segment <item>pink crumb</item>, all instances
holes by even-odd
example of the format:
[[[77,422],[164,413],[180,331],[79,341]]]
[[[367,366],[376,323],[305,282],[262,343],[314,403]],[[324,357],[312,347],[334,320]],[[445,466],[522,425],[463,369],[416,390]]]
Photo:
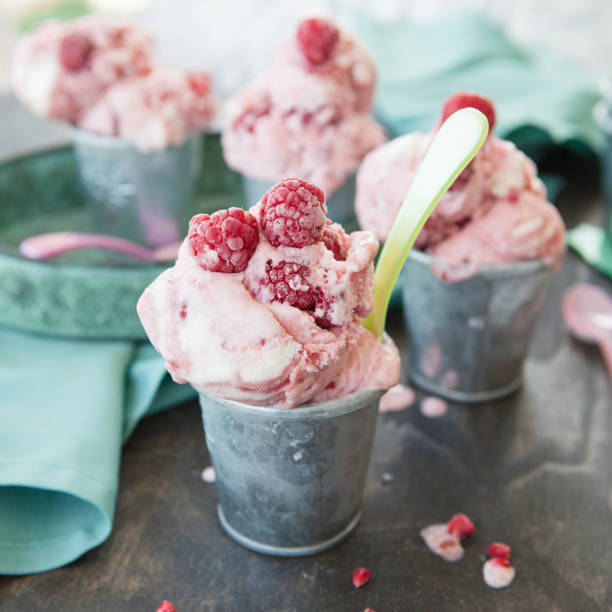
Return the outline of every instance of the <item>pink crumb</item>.
[[[207,466],[203,471],[201,475],[202,480],[207,483],[212,483],[216,482],[216,476],[215,471],[213,466]]]
[[[363,612],[374,612],[376,611],[371,608],[367,608],[363,610],[365,611]]]
[[[509,586],[512,582],[515,576],[516,572],[515,568],[511,565],[507,559],[496,557],[492,557],[483,564],[483,577],[486,584],[492,588],[503,588]]]
[[[355,588],[359,588],[367,583],[371,579],[371,574],[370,570],[364,567],[358,567],[353,571],[352,578],[352,582]]]
[[[437,397],[429,396],[422,400],[420,408],[422,414],[427,417],[432,418],[439,418],[445,415],[448,409],[448,405],[446,401]]]
[[[403,384],[397,384],[386,392],[381,398],[379,405],[379,412],[392,412],[404,410],[411,406],[415,400],[415,393],[413,389]]]
[[[461,544],[461,540],[475,532],[475,525],[465,514],[459,513],[453,516],[446,524],[435,524],[421,530],[420,534],[424,540],[430,551],[448,561],[453,562],[461,560],[464,555],[464,550]]]
[[[175,608],[173,606],[172,602],[165,600],[159,605],[159,606],[156,611],[157,612],[176,612]]]

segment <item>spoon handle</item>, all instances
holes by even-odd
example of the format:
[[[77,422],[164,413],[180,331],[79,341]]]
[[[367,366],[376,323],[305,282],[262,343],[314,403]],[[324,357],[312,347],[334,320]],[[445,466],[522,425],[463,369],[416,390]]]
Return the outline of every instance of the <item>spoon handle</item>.
[[[612,332],[607,332],[606,334],[601,336],[598,342],[601,351],[609,374],[610,379],[612,382]]]

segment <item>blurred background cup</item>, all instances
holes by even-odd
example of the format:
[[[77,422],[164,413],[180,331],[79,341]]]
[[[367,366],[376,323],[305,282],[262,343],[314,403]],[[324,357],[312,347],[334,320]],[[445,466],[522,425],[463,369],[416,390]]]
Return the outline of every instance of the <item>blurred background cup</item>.
[[[345,538],[356,527],[361,515],[361,505],[382,391],[362,390],[341,398],[325,402],[308,404],[288,410],[249,405],[201,393],[200,400],[207,445],[216,475],[219,521],[228,535],[243,546],[260,553],[289,557],[311,555],[330,548]]]
[[[469,278],[455,282],[444,282],[431,271],[432,256],[413,250],[406,261],[403,271],[403,307],[410,357],[409,376],[419,387],[453,401],[469,403],[493,400],[510,394],[521,386],[523,367],[540,311],[547,293],[553,271],[544,261],[538,260],[486,266]]]
[[[150,247],[156,247],[181,240],[186,234],[189,221],[193,213],[193,199],[203,160],[202,134],[197,133],[191,134],[182,145],[169,147],[159,152],[144,153],[127,140],[101,135],[73,128],[71,134],[77,160],[80,179],[98,231],[123,237]]]
[[[340,187],[330,195],[326,194],[326,204],[328,211],[327,216],[335,222],[341,224],[345,227],[357,224],[354,206],[356,183],[355,178],[357,173],[351,173]],[[252,178],[243,175],[243,182],[244,196],[248,207],[252,206],[260,200],[264,193],[278,181],[271,182]],[[280,179],[294,177],[281,177]]]

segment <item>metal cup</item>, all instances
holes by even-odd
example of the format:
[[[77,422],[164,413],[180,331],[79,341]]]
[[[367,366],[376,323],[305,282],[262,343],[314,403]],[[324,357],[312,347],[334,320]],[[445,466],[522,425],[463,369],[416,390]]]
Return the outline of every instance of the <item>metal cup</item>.
[[[538,260],[486,266],[470,278],[456,282],[443,282],[430,271],[432,256],[413,250],[406,261],[402,274],[404,316],[410,356],[409,376],[419,386],[428,391],[454,401],[470,403],[493,400],[510,394],[521,386],[523,366],[540,310],[549,287],[552,271],[544,261]]]
[[[219,501],[217,508],[219,520],[226,533],[241,545],[260,553],[289,557],[312,555],[330,548],[342,540],[356,527],[361,515],[360,509],[377,418],[378,403],[383,391],[362,390],[342,398],[324,402],[308,404],[288,410],[254,406],[201,393],[200,398],[207,445],[216,474],[216,484]]]
[[[184,237],[193,211],[193,197],[197,179],[202,166],[202,136],[194,133],[180,146],[172,146],[158,152],[143,153],[126,140],[74,129],[72,135],[81,181],[99,231],[130,239],[151,247],[155,247],[178,241]]]
[[[345,227],[350,226],[356,223],[356,218],[354,205],[356,185],[355,173],[350,174],[342,185],[328,197],[326,193],[326,204],[328,211],[328,217],[333,221],[341,224]],[[243,182],[245,198],[249,207],[253,205],[260,200],[264,193],[278,181],[266,181],[247,177],[243,175]]]
[[[605,228],[608,235],[612,236],[612,78],[609,83],[611,97],[600,101],[595,105],[593,114],[597,123],[605,135],[606,143],[601,155],[602,181],[605,204]]]

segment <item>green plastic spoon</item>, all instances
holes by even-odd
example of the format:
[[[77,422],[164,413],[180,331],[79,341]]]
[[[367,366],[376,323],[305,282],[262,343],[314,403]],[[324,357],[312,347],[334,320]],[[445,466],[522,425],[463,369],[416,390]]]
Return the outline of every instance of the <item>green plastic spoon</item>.
[[[369,316],[361,321],[363,326],[379,337],[383,336],[389,301],[393,287],[399,275],[404,262],[420,231],[440,199],[484,144],[488,133],[488,123],[484,114],[473,108],[464,108],[452,114],[442,125],[433,140],[403,202],[384,245],[375,270],[375,284],[372,310]]]

